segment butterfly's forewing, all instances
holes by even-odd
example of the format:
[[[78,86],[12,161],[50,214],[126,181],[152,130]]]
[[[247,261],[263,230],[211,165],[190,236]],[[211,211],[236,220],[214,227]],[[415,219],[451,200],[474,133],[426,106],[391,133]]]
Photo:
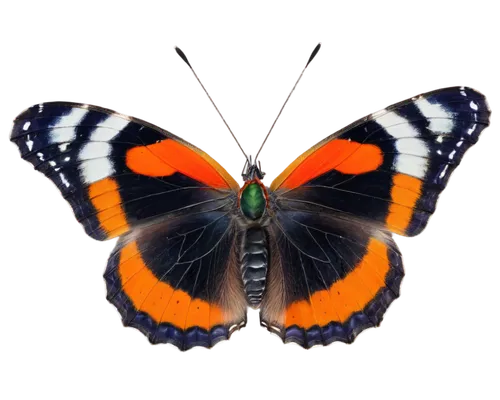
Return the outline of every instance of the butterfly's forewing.
[[[350,341],[364,328],[378,324],[388,304],[396,297],[403,272],[398,250],[390,237],[390,232],[413,237],[423,230],[435,209],[437,198],[465,153],[477,140],[482,130],[488,125],[490,112],[483,95],[469,88],[455,87],[435,91],[412,98],[365,117],[327,138],[295,160],[271,185],[271,226],[269,230],[275,256],[269,270],[269,276],[280,276],[292,282],[280,288],[278,280],[271,280],[263,304],[261,319],[269,329],[278,333],[285,340],[295,341],[306,347],[318,343],[326,344],[334,340]],[[273,301],[272,296],[278,296],[282,301]]]
[[[222,338],[228,337],[230,325],[240,326],[246,316],[240,311],[238,295],[243,293],[238,284],[230,279],[213,281],[222,277],[233,277],[234,257],[232,210],[236,208],[238,185],[225,170],[205,153],[175,136],[148,123],[98,107],[79,104],[57,102],[36,105],[19,115],[14,122],[11,140],[17,144],[22,156],[55,183],[72,207],[76,217],[91,237],[101,240],[122,236],[109,262],[106,276],[110,299],[124,316],[124,322],[139,328],[154,342],[171,342],[183,349],[196,345],[210,346]],[[228,306],[226,293],[228,288],[235,291],[234,305]]]
[[[76,217],[91,237],[102,240],[118,236],[153,220],[174,215],[216,209],[229,201],[233,201],[238,185],[222,167],[200,150],[169,133],[148,123],[98,107],[79,104],[57,102],[41,104],[31,107],[15,119],[11,140],[17,144],[22,156],[55,183],[72,207]]]
[[[454,87],[435,91],[412,98],[365,117],[322,141],[297,159],[272,183],[271,189],[276,192],[279,203],[287,203],[297,208],[314,206],[321,212],[358,216],[377,223],[393,232],[408,236],[415,236],[424,229],[430,216],[434,212],[438,195],[445,187],[451,174],[460,162],[464,154],[477,140],[482,130],[488,125],[490,113],[484,96],[470,88]]]

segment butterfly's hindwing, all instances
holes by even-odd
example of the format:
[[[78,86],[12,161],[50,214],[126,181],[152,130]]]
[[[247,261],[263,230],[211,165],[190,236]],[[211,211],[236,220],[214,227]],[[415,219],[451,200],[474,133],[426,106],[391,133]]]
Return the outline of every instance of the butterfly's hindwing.
[[[314,212],[276,210],[274,222],[269,229],[272,253],[267,291],[262,304],[261,321],[270,331],[276,333],[286,342],[293,341],[307,348],[317,344],[326,345],[334,341],[352,342],[362,330],[379,324],[387,307],[399,294],[399,288],[404,273],[400,254],[396,245],[389,236],[355,220],[338,220],[326,215],[319,215]],[[281,278],[273,281],[272,276],[277,276]]]
[[[246,303],[238,263],[238,244],[236,240],[235,225],[229,210],[208,212],[194,216],[180,217],[139,229],[121,238],[109,260],[105,275],[108,291],[108,300],[116,306],[122,315],[124,324],[138,328],[154,343],[172,343],[183,350],[196,346],[211,347],[219,341],[228,338],[232,332],[246,323]]]

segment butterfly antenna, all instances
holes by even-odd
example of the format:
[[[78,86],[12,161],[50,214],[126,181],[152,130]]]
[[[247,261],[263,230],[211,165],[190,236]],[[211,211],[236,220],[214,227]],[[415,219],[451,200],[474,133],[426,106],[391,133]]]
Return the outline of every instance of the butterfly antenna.
[[[255,159],[258,160],[264,151],[268,142],[269,142],[274,129],[278,126],[278,122],[284,114],[287,107],[300,84],[306,72],[312,64],[325,44],[322,40],[318,40],[307,57],[306,61],[300,70],[288,94],[281,103],[280,109],[273,118],[271,123],[268,127],[266,133],[257,147],[257,151],[255,153]]]
[[[204,82],[197,70],[182,47],[181,47],[176,43],[172,45],[172,49],[177,57],[182,61],[191,72],[195,81],[212,106],[227,133],[242,156],[247,160],[249,159],[248,153],[243,146],[237,135],[234,131],[226,117],[215,101],[215,97],[210,92]]]

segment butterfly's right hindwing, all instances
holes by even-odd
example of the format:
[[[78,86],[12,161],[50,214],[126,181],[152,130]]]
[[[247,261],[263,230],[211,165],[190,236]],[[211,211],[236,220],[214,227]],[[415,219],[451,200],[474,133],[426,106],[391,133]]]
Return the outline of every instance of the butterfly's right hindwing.
[[[334,341],[352,342],[363,329],[379,325],[387,308],[398,295],[404,272],[400,252],[391,237],[358,220],[339,220],[327,215],[319,215],[314,211],[302,211],[274,209],[274,218],[268,229],[271,254],[267,286],[261,309],[261,323],[271,331],[279,335],[284,342],[295,342],[306,348],[319,344],[326,345]]]

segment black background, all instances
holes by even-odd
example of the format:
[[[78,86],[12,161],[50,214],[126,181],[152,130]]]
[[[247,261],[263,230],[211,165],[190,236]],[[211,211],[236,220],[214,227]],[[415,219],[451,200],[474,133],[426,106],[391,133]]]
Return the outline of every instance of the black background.
[[[134,337],[121,337],[119,331],[111,328],[111,313],[103,313],[103,305],[95,305],[93,290],[95,257],[103,254],[103,249],[91,249],[72,228],[73,221],[56,206],[56,195],[41,184],[39,176],[25,176],[15,155],[4,146],[0,151],[3,182],[2,197],[2,242],[4,249],[2,264],[9,272],[6,288],[11,294],[8,311],[16,341],[34,341],[44,348],[76,345],[86,356],[143,353],[143,347],[136,345]],[[361,352],[418,353],[421,349],[449,350],[458,347],[469,335],[476,311],[475,302],[495,255],[486,247],[491,218],[498,213],[492,208],[490,186],[495,166],[496,137],[490,137],[488,143],[465,164],[465,176],[456,178],[457,192],[449,194],[449,208],[440,211],[441,223],[432,227],[433,241],[417,240],[409,244],[409,279],[412,289],[408,301],[384,326],[384,336],[370,337],[367,345],[361,345]],[[38,62],[10,63],[11,72],[2,105],[5,127],[7,111],[14,111],[16,103],[23,103],[23,95],[103,95],[106,104],[128,104],[129,111],[141,111],[154,120],[167,121],[170,128],[184,128],[184,134],[200,136],[212,152],[224,152],[224,157],[237,162],[239,157],[223,139],[224,132],[216,126],[215,115],[193,86],[191,77],[176,57],[168,57],[167,41],[161,50],[116,48],[96,49],[95,53],[83,52],[78,48],[69,49],[64,58],[42,57]],[[368,104],[385,103],[393,96],[401,97],[408,94],[408,88],[433,88],[456,79],[479,79],[491,96],[496,94],[489,66],[479,55],[464,57],[463,52],[447,51],[417,55],[399,47],[397,52],[389,46],[356,46],[357,50],[331,40],[305,79],[304,88],[299,89],[295,104],[290,105],[288,119],[282,122],[279,136],[273,136],[272,154],[265,157],[267,167],[278,168],[281,159],[288,159],[288,152],[296,151],[296,144],[310,143],[312,138],[368,109]],[[224,111],[231,112],[233,125],[244,135],[260,136],[295,77],[297,65],[301,65],[312,44],[312,40],[281,40],[273,42],[237,40],[220,42],[204,38],[186,41],[184,46],[202,72],[209,71],[208,85],[225,98]],[[223,357],[257,359],[281,352],[279,346],[263,346],[263,339],[250,330],[239,346],[225,346]],[[205,358],[211,354],[195,354],[193,358]]]

